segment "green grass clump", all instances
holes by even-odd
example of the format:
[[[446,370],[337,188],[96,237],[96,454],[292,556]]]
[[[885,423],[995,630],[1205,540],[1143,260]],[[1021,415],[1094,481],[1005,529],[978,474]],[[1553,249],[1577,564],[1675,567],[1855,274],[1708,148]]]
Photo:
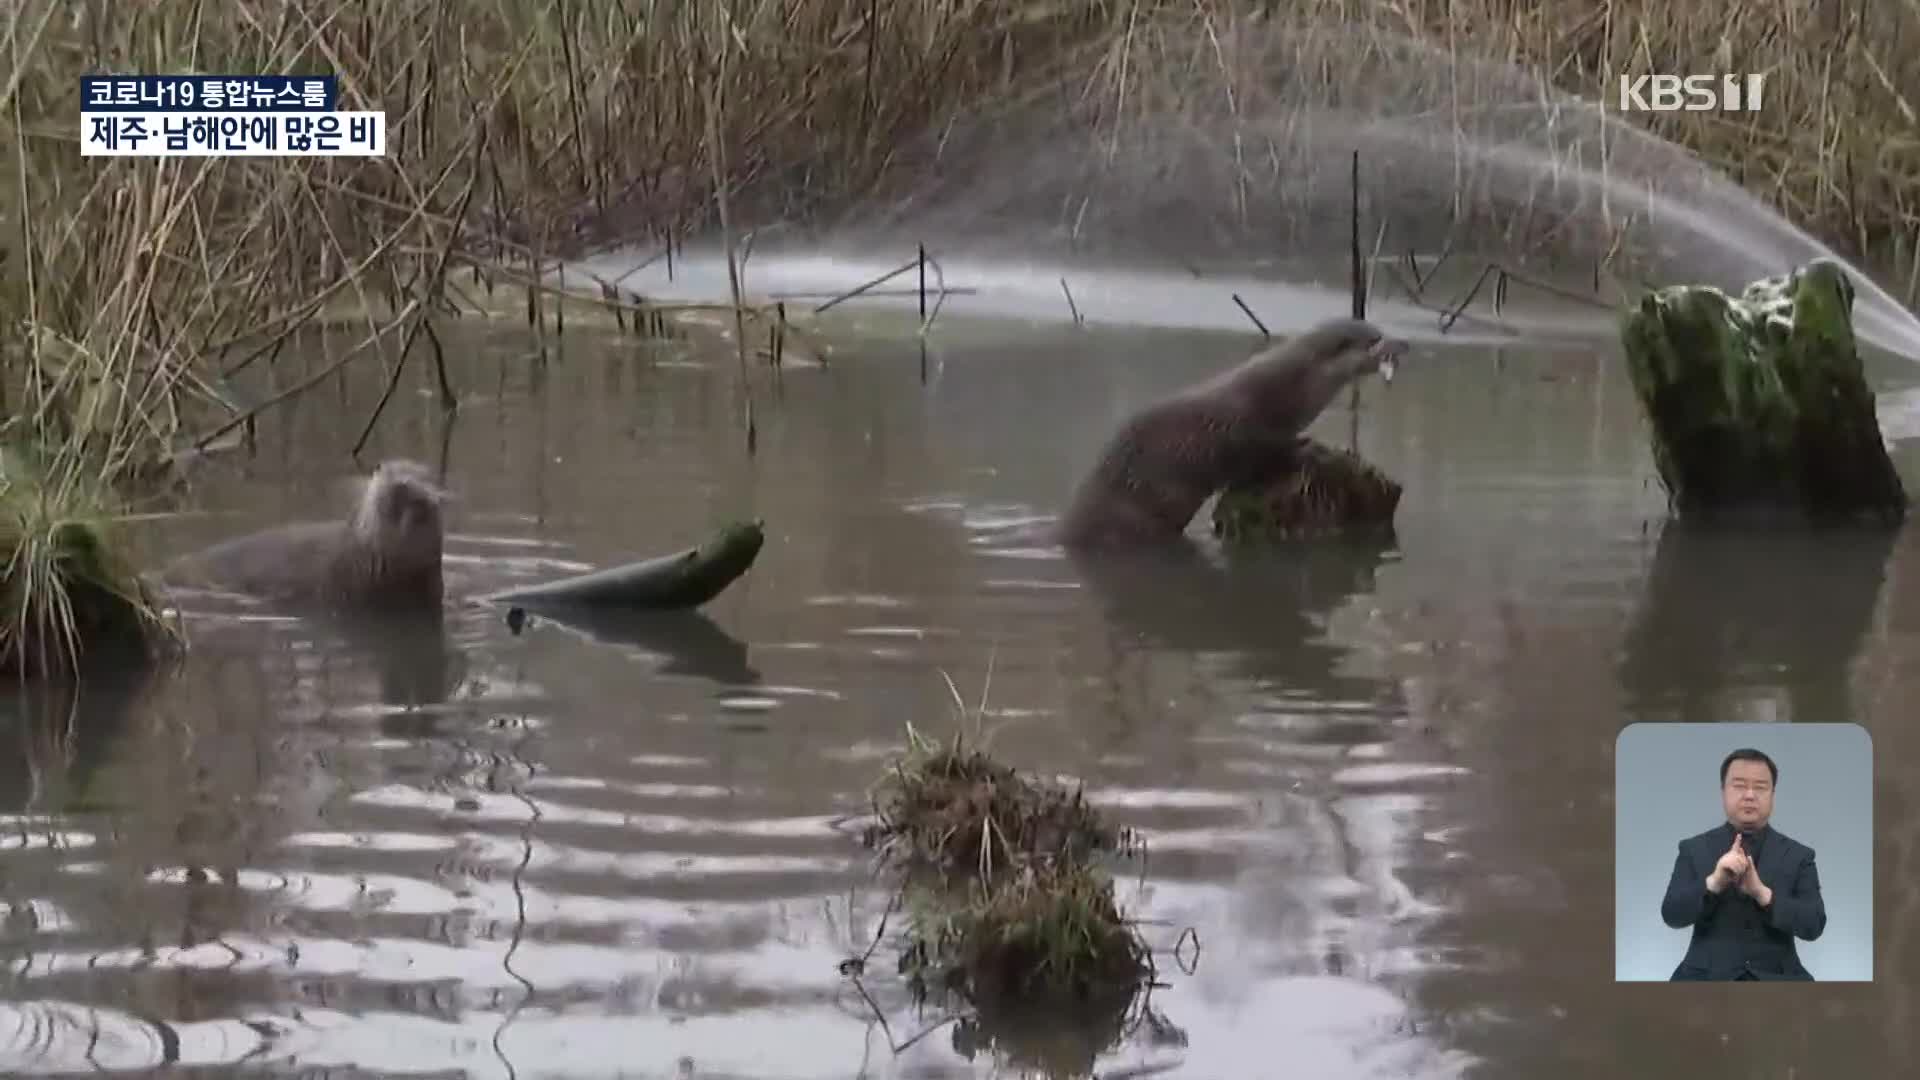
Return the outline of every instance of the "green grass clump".
[[[952,1037],[955,1050],[970,1059],[981,1051],[999,1051],[1010,1063],[1056,1076],[1086,1076],[1096,1056],[1123,1041],[1154,969],[1147,945],[1116,905],[1113,882],[1089,864],[1071,861],[1035,861],[991,888],[975,883],[958,893],[935,886],[909,887],[909,930],[898,968],[916,1002],[945,1001],[961,1003]]]
[[[909,731],[909,749],[884,777],[874,798],[877,821],[869,830],[866,842],[900,865],[934,869],[946,875],[973,874],[990,879],[1005,871],[1018,871],[1037,860],[1076,863],[1102,852],[1128,852],[1135,841],[1130,832],[1107,825],[1086,801],[1082,790],[1029,778],[994,760],[984,750],[968,746],[959,734],[945,744]]]
[[[987,1048],[1053,1075],[1083,1075],[1097,1054],[1121,1041],[1154,973],[1151,952],[1135,923],[1121,912],[1101,856],[1132,854],[1141,846],[1131,831],[1111,826],[1087,803],[1081,790],[1023,775],[957,735],[945,742],[928,739],[909,728],[909,748],[882,778],[875,796],[876,822],[865,838],[901,876],[901,900],[907,917],[897,969],[917,1003],[945,1002],[953,1013],[955,1050],[968,1058]]]
[[[913,920],[916,943],[902,959],[902,970],[918,994],[942,988],[973,1000],[1038,999],[1058,1004],[1077,1004],[1112,996],[1113,987],[1129,988],[1150,970],[1146,946],[1115,904],[1113,881],[1083,861],[1025,861],[1017,872],[988,887],[975,882],[962,904],[928,903],[924,893]]]
[[[0,448],[0,548],[7,556],[0,574],[0,673],[36,678],[77,674],[85,661],[99,654],[130,650],[146,655],[177,640],[150,591],[128,559],[116,548],[113,526],[119,518],[117,497],[109,484],[75,457],[58,456],[43,466],[29,448]]]

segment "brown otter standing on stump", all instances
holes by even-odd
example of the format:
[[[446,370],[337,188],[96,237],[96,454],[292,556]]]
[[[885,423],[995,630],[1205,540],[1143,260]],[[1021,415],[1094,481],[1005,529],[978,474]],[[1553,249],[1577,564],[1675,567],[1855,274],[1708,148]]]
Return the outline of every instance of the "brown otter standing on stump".
[[[443,533],[441,505],[449,497],[421,463],[397,459],[383,462],[362,484],[358,502],[346,520],[289,524],[227,540],[174,563],[164,575],[167,584],[210,586],[283,602],[347,611],[385,611],[439,608],[443,593],[442,568]]]
[[[1076,492],[1059,526],[1058,539],[1072,549],[1172,540],[1180,535],[1207,498],[1237,479],[1254,477],[1284,465],[1300,435],[1350,381],[1378,370],[1390,376],[1407,343],[1387,336],[1368,321],[1347,318],[1324,321],[1289,341],[1262,350],[1242,364],[1140,410],[1122,425]]]

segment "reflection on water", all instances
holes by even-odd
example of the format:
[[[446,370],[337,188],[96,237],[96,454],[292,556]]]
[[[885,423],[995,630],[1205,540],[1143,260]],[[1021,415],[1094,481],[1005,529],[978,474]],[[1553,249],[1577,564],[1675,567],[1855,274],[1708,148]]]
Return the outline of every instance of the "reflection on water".
[[[1746,718],[1798,722],[1851,720],[1850,670],[1875,613],[1896,536],[1883,530],[1820,529],[1768,531],[1673,526],[1662,530],[1643,608],[1627,638],[1622,679],[1641,718],[1701,722]],[[1756,699],[1740,691],[1764,694]]]
[[[184,601],[194,648],[177,673],[90,684],[80,696],[10,690],[0,702],[0,1073],[147,1069],[164,1061],[235,1073],[350,1068],[383,1075],[948,1076],[988,1071],[991,1034],[942,1028],[893,1053],[940,1018],[914,1015],[883,945],[857,988],[837,968],[869,948],[889,899],[855,839],[868,788],[909,722],[941,733],[953,722],[947,675],[1011,762],[1085,779],[1092,797],[1149,839],[1149,860],[1119,891],[1160,953],[1153,1017],[1098,1060],[1106,1075],[1373,1077],[1695,1075],[1706,1060],[1741,1075],[1895,1075],[1909,1065],[1920,908],[1892,891],[1920,870],[1920,748],[1898,720],[1920,675],[1920,546],[1665,533],[1632,401],[1616,364],[1582,352],[1427,352],[1365,396],[1360,449],[1406,484],[1396,551],[1327,545],[1283,556],[1077,563],[1034,539],[1120,414],[1243,353],[1244,339],[1037,331],[1031,344],[936,348],[923,377],[912,345],[872,344],[761,397],[758,454],[744,453],[731,363],[684,365],[572,331],[564,354],[537,369],[511,334],[466,343],[459,419],[441,427],[430,394],[399,397],[371,452],[442,460],[462,498],[448,555],[453,591],[470,593],[682,547],[746,512],[768,521],[769,542],[750,575],[697,615],[509,627],[498,610],[462,604],[427,622],[314,623]],[[1877,736],[1882,983],[1829,989],[1783,1012],[1611,983],[1611,747],[1627,721],[1754,715],[1787,720],[1862,719]],[[371,368],[264,427],[258,456],[205,474],[197,500],[231,515],[170,521],[153,542],[168,552],[267,521],[313,515],[381,385]],[[1170,952],[1189,926],[1202,946],[1190,976]],[[1335,414],[1323,434],[1343,442],[1350,418]]]

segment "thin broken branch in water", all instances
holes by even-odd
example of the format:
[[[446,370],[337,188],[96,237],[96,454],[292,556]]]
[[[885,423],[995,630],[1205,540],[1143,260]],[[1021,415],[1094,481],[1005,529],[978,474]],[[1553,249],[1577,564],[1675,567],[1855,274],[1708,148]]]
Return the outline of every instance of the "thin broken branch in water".
[[[612,280],[611,284],[616,286],[622,284],[629,278],[664,258],[671,260],[671,245],[630,267]],[[671,282],[671,271],[668,278]]]
[[[474,261],[488,268],[491,273],[500,277],[504,282],[529,291],[536,291],[584,303],[596,303],[607,308],[650,317],[669,312],[727,312],[734,308],[728,303],[694,302],[655,304],[634,293],[628,293],[634,300],[607,299],[604,295],[597,297],[590,293],[575,293],[563,294],[551,283],[527,276],[505,265],[484,261],[460,251],[454,251],[451,257],[457,260]]]
[[[384,410],[390,402],[398,386],[406,366],[411,347],[430,317],[423,303],[418,306],[417,315],[405,338],[382,393],[365,421],[362,429],[351,450],[351,454],[357,457],[363,449]]]
[[[917,246],[918,287],[919,317],[924,325],[927,316],[926,269],[926,254],[924,242]]]
[[[204,450],[224,435],[251,422],[267,409],[296,397],[336,374],[364,350],[376,344],[390,333],[419,306],[420,302],[417,297],[409,303],[400,316],[374,331],[364,340],[323,370],[250,408],[245,412],[221,424],[194,442],[194,450]]]
[[[821,314],[843,302],[863,295],[878,286],[915,268],[917,261],[910,261],[885,274],[870,280],[850,290],[837,294],[814,309],[814,314]]]
[[[611,281],[588,272],[587,277],[598,285],[598,302],[601,307],[611,312],[619,329],[639,337],[651,336],[666,337],[664,317],[649,308],[644,297],[635,292],[629,291],[623,294],[616,280]]]
[[[1410,249],[1405,253],[1408,266],[1414,278],[1413,293],[1417,295],[1423,293],[1428,284],[1452,255],[1454,239],[1454,230],[1450,228],[1444,240],[1440,251],[1431,267],[1423,273],[1419,267],[1416,254]]]
[[[1366,317],[1369,279],[1367,269],[1363,264],[1360,242],[1360,157],[1357,149],[1352,152],[1350,174],[1350,281],[1352,318],[1363,321]],[[1349,401],[1350,423],[1350,450],[1358,451],[1361,406],[1361,380],[1355,380],[1350,384]]]
[[[897,1043],[883,1012],[877,1003],[866,989],[862,980],[856,976],[849,979],[860,993],[870,1009],[888,1041],[891,1052],[897,1056],[903,1053],[935,1032],[959,1020],[959,1016],[951,1013],[920,1031],[904,1042]]]
[[[602,301],[618,301],[619,293],[615,285],[603,279],[596,278],[599,288]],[[625,312],[615,306],[613,313],[617,328],[623,333],[628,333]],[[638,326],[636,325],[633,332],[638,334]]]
[[[1406,301],[1413,306],[1446,318],[1450,313],[1455,320],[1462,321],[1496,332],[1505,333],[1511,336],[1518,336],[1513,329],[1499,322],[1467,314],[1463,311],[1453,311],[1428,303],[1421,297],[1420,293],[1401,277],[1399,269],[1389,265],[1386,269],[1390,277],[1401,285]]]
[[[769,323],[767,353],[772,371],[776,396],[783,392],[782,356],[783,343],[782,339],[785,322],[784,317],[784,303],[776,306],[777,317]]]
[[[425,324],[425,333],[433,352],[436,376],[443,411],[449,413],[456,412],[458,408],[458,398],[450,383],[445,361],[444,349],[430,321]]]
[[[1461,317],[1491,276],[1494,281],[1493,299],[1494,315],[1498,315],[1506,305],[1510,285],[1515,282],[1566,300],[1604,311],[1612,311],[1613,307],[1597,297],[1588,296],[1509,270],[1498,263],[1488,263],[1463,298],[1451,308],[1445,311],[1441,326],[1443,332],[1447,330]]]
[[[1375,294],[1375,285],[1376,277],[1381,265],[1381,254],[1384,248],[1384,242],[1387,231],[1387,222],[1383,220],[1376,234],[1376,242],[1372,256],[1368,261],[1368,270],[1364,288],[1364,295],[1371,297]]]
[[[1233,301],[1253,323],[1265,339],[1272,335],[1266,326],[1237,293],[1232,295]]]
[[[544,334],[544,321],[541,311],[540,301],[544,293],[539,290],[528,290],[526,298],[526,315],[528,327],[535,339],[537,354],[540,363],[546,362],[547,352]],[[537,280],[540,276],[540,268],[544,261],[540,253],[543,246],[544,231],[535,234],[535,245],[529,273]]]
[[[1440,323],[1440,329],[1443,333],[1449,331],[1454,324],[1476,297],[1490,276],[1497,274],[1504,276],[1504,271],[1495,264],[1489,262],[1484,267],[1462,299],[1444,314]],[[1500,310],[1498,289],[1496,290],[1495,313],[1497,316]]]
[[[944,302],[950,291],[945,280],[943,268],[937,259],[927,256],[926,263],[934,270],[937,291],[933,308],[922,321],[918,334],[923,340],[943,306]],[[924,380],[924,348],[923,350],[923,382]],[[969,293],[974,290],[964,290]],[[924,245],[921,250],[924,254]]]
[[[1598,295],[1584,295],[1525,274],[1502,267],[1502,280],[1499,296],[1503,303],[1506,293],[1505,285],[1509,282],[1519,285],[1598,310],[1611,312],[1616,309]]]
[[[1350,276],[1352,317],[1357,320],[1366,318],[1366,274],[1363,266],[1360,242],[1360,216],[1359,153],[1357,149],[1351,154],[1350,185]]]
[[[1078,310],[1065,277],[1060,277],[1060,284],[1069,307],[1070,315],[1075,326],[1082,326],[1084,321]]]
[[[846,293],[815,290],[789,290],[766,293],[766,298],[776,300],[814,300],[824,298],[837,301],[850,298]],[[917,291],[911,287],[897,289],[872,289],[861,294],[867,297],[914,297]],[[954,287],[945,291],[957,295],[976,295],[979,290],[973,287]]]

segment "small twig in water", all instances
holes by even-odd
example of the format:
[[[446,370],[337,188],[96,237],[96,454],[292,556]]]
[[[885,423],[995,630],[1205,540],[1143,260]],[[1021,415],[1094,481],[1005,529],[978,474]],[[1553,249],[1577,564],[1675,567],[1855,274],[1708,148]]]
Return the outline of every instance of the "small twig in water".
[[[1414,277],[1414,283],[1411,293],[1415,298],[1422,294],[1429,283],[1451,256],[1453,243],[1452,234],[1450,230],[1431,268],[1423,273],[1419,268],[1417,257],[1410,248],[1406,254],[1408,266]]]
[[[1232,298],[1234,302],[1248,317],[1263,336],[1270,339],[1271,333],[1265,325],[1238,294],[1233,294]]]
[[[1363,264],[1360,242],[1360,157],[1357,149],[1352,152],[1350,175],[1350,260],[1352,317],[1357,320],[1365,319],[1370,276]],[[1349,402],[1350,420],[1350,450],[1357,452],[1358,448],[1361,404],[1361,382],[1355,379],[1350,386]]]
[[[1075,326],[1083,325],[1083,319],[1078,310],[1065,278],[1061,277],[1059,281],[1069,307],[1071,317]]]
[[[768,354],[773,376],[776,396],[783,392],[782,362],[782,331],[784,327],[784,317],[779,317],[768,325]],[[784,316],[784,304],[778,305],[780,315]]]
[[[306,379],[257,404],[245,412],[226,421],[195,441],[195,450],[203,450],[234,429],[251,424],[256,417],[267,409],[296,397],[336,374],[362,352],[387,336],[401,323],[401,318],[396,318],[373,332],[365,339],[327,367]],[[421,303],[416,297],[401,314],[402,318],[410,313]]]
[[[814,314],[820,314],[843,302],[857,297],[882,284],[915,268],[918,262],[909,261],[896,269],[845,292],[835,296],[814,309]]]
[[[1357,320],[1365,318],[1366,304],[1366,274],[1363,266],[1360,242],[1360,216],[1359,153],[1356,149],[1351,156],[1350,185],[1350,261],[1352,317]]]
[[[950,291],[945,281],[943,268],[936,258],[927,257],[926,262],[934,271],[937,284],[937,292],[933,308],[922,322],[918,334],[923,340],[943,306],[946,298]],[[923,372],[925,358],[923,348]]]
[[[836,302],[851,298],[845,292],[829,292],[814,290],[793,290],[789,291],[776,291],[765,294],[768,299],[781,300],[813,300],[825,298]],[[912,297],[917,295],[917,289],[909,287],[897,289],[870,289],[859,294],[868,297]],[[945,291],[955,295],[973,295],[978,293],[979,289],[971,287],[953,287]]]
[[[450,383],[445,361],[444,349],[430,321],[424,325],[424,331],[433,352],[437,382],[443,411],[450,413],[457,411],[458,399]]]
[[[616,302],[620,299],[618,288],[613,284],[605,280],[595,277],[598,285],[602,302]],[[615,307],[613,313],[617,328],[622,332],[627,332],[626,317],[623,311]],[[634,333],[638,332],[637,324]]]
[[[1463,298],[1441,318],[1440,329],[1443,333],[1448,331],[1474,299],[1487,280],[1498,268],[1493,264],[1487,264],[1483,269]]]
[[[1387,222],[1382,221],[1376,235],[1376,242],[1372,258],[1368,261],[1368,271],[1364,287],[1366,296],[1375,296],[1375,277],[1381,264],[1381,253],[1384,247],[1384,241],[1387,231]]]

